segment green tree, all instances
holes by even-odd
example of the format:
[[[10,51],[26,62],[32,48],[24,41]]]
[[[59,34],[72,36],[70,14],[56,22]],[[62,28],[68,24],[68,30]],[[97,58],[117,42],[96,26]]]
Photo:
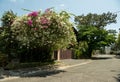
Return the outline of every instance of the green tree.
[[[116,19],[116,15],[109,12],[108,13],[104,13],[100,15],[96,14],[91,14],[91,13],[85,16],[84,15],[78,16],[75,17],[75,22],[77,25],[78,32],[77,37],[78,42],[82,41],[86,41],[88,45],[88,49],[87,49],[86,53],[88,56],[89,57],[93,56],[92,55],[93,50],[98,49],[101,47],[105,47],[104,46],[112,44],[115,40],[115,36],[111,34],[105,29],[104,28],[107,24],[114,23],[116,22],[115,17]]]
[[[79,25],[89,26],[93,26],[98,28],[102,28],[108,25],[108,24],[115,23],[116,23],[116,19],[117,15],[110,12],[106,13],[100,14],[94,14],[90,13],[85,16],[85,15],[76,16],[75,19],[76,24]]]
[[[12,43],[12,39],[13,41],[11,31],[11,26],[16,17],[16,15],[11,9],[10,11],[6,11],[3,15],[1,19],[2,23],[2,29],[0,35],[0,51],[8,55],[9,61],[11,59],[12,55],[11,56],[13,44]]]
[[[1,19],[2,23],[2,27],[5,27],[3,28],[7,27],[11,27],[11,25],[13,22],[16,16],[16,14],[11,10],[5,12],[4,13]]]
[[[117,34],[116,30],[111,29],[107,31],[110,33],[109,34],[115,35],[116,37],[116,32]]]

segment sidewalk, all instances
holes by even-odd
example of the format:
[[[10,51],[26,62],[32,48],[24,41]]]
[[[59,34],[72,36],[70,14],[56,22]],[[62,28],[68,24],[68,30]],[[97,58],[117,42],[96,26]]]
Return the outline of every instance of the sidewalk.
[[[22,77],[26,77],[33,76],[38,74],[42,76],[48,74],[50,74],[54,72],[55,73],[59,72],[63,72],[64,70],[65,69],[77,66],[86,64],[91,62],[91,60],[85,59],[81,59],[77,60],[73,59],[64,59],[66,60],[55,61],[58,63],[54,65],[49,65],[41,67],[30,68],[15,70],[5,71],[4,70],[3,75],[0,76],[0,78],[1,76],[0,81],[14,79]]]
[[[62,70],[73,67],[86,64],[92,62],[92,60],[90,59],[67,59],[63,60],[60,60],[60,62],[64,65],[61,65],[58,69]]]
[[[65,66],[61,66],[57,69],[61,70],[68,69],[69,68],[78,66],[87,64],[92,62],[92,60],[88,59],[83,59],[77,60],[71,59],[69,60],[64,60],[60,61],[63,62]]]
[[[63,59],[65,60],[61,60],[59,61],[65,65],[73,65],[78,64],[89,61],[92,59]]]

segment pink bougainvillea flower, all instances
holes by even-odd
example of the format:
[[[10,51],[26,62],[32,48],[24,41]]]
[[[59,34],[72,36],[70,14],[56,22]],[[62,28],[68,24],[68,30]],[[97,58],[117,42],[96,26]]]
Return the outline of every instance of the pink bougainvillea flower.
[[[41,19],[40,17],[40,21],[42,25],[44,24],[48,24],[48,26],[50,22],[49,21],[46,17],[42,17]]]
[[[34,17],[38,16],[38,12],[34,11],[34,12],[28,14],[28,16],[33,16]]]
[[[28,25],[31,26],[32,26],[32,20],[30,18],[27,22]]]
[[[32,13],[29,13],[28,16],[32,16]]]

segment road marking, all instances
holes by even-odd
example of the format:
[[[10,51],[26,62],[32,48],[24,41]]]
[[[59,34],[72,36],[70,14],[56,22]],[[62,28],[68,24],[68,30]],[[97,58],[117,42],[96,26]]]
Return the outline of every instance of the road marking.
[[[59,67],[58,70],[63,70],[69,68],[78,66],[87,64],[92,62],[90,59],[89,61],[78,64],[67,66]]]

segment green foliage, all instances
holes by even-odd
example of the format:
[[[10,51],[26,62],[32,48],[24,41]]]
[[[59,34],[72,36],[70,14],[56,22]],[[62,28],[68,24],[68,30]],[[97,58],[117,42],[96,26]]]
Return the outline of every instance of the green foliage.
[[[51,47],[51,45],[53,49],[59,49],[64,48],[69,44],[71,44],[71,41],[74,40],[75,40],[75,38],[72,28],[72,23],[69,22],[69,17],[70,17],[68,13],[64,11],[63,11],[59,13],[57,13],[51,10],[50,10],[47,12],[42,13],[38,12],[38,15],[34,17],[35,16],[28,16],[18,17],[14,22],[12,25],[12,33],[18,42],[19,40],[21,44],[21,47],[26,46],[28,48],[32,49],[38,47],[45,47],[43,46]],[[32,21],[31,23],[33,24],[29,24],[30,21]],[[46,24],[43,24],[44,23]]]
[[[15,69],[28,68],[34,67],[38,67],[48,65],[53,65],[55,63],[53,62],[43,62],[45,63],[41,62],[31,62],[29,63],[25,62],[27,63],[22,63],[14,64],[10,63],[4,68],[7,69],[11,70]]]
[[[2,23],[2,27],[11,27],[11,25],[13,22],[16,16],[16,14],[14,14],[14,13],[11,9],[10,11],[6,11],[3,15],[1,19]]]
[[[58,50],[59,49],[68,47],[68,45],[74,45],[75,41],[75,36],[72,28],[73,26],[71,22],[69,20],[70,16],[66,11],[62,11],[59,13],[56,12],[51,9],[47,9],[43,12],[39,11],[40,12],[32,12],[27,15],[22,16],[18,17],[11,11],[6,12],[3,16],[2,19],[2,24],[4,28],[5,29],[1,32],[0,39],[0,44],[1,48],[0,50],[4,53],[8,54],[8,55],[10,59],[19,58],[21,62],[36,62],[43,61],[41,62],[50,61],[52,55],[54,50]]]
[[[3,55],[0,51],[0,67],[5,67],[7,65],[8,61],[8,56],[4,54]]]
[[[77,40],[78,42],[82,41],[86,41],[88,46],[88,50],[86,51],[86,55],[87,53],[88,57],[91,57],[92,55],[93,50],[98,49],[101,47],[107,46],[110,45],[115,42],[115,35],[110,33],[105,29],[102,27],[104,27],[108,24],[117,22],[116,21],[116,15],[109,12],[108,13],[104,13],[100,15],[95,14],[91,14],[91,13],[85,16],[84,15],[78,16],[75,17],[75,22],[77,25],[78,32],[77,36]]]
[[[90,13],[85,16],[85,15],[76,16],[75,19],[76,24],[79,25],[94,26],[92,27],[102,28],[108,25],[108,24],[115,23],[116,23],[116,19],[117,15],[110,12],[106,13],[100,14],[94,14]]]
[[[111,29],[107,31],[109,32],[108,33],[116,36],[116,32],[117,34],[116,30]]]
[[[82,58],[88,58],[88,55],[87,57],[86,52],[88,48],[87,42],[86,41],[82,41],[78,43],[73,50],[73,58],[77,59]]]
[[[120,50],[120,34],[119,32],[116,44],[117,49]]]
[[[6,11],[3,15],[1,19],[2,23],[2,26],[0,34],[0,51],[3,53],[7,54],[10,61],[12,56],[11,54],[13,49],[12,47],[16,48],[15,47],[15,45],[12,45],[13,37],[12,39],[11,30],[11,25],[15,19],[16,15],[17,14],[12,13],[14,12],[10,10],[11,11]]]

